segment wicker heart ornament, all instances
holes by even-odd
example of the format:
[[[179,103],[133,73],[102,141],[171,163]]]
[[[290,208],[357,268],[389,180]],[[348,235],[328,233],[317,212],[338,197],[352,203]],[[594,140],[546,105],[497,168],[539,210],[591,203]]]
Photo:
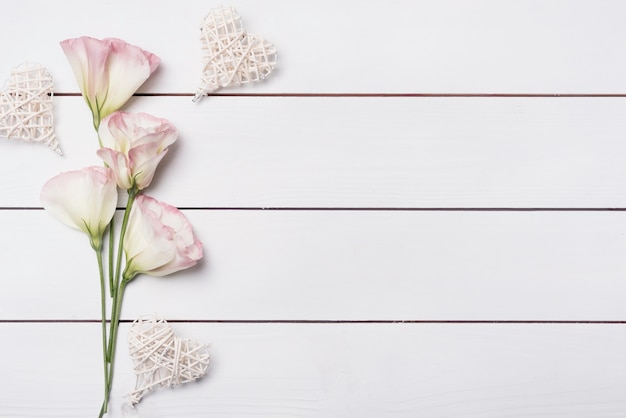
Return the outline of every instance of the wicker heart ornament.
[[[195,102],[201,97],[216,90],[221,87],[234,86],[255,82],[263,79],[269,75],[276,66],[277,58],[277,52],[274,46],[258,35],[249,34],[244,30],[241,18],[233,7],[219,7],[210,11],[203,21],[201,27],[201,43],[203,66],[201,84],[196,93],[193,100]]]
[[[4,88],[0,93],[0,137],[11,139],[18,139],[26,141],[46,144],[49,148],[62,155],[53,127],[53,103],[52,99],[53,91],[52,78],[46,69],[38,64],[25,63],[12,70],[11,75]]]
[[[131,326],[128,338],[130,355],[133,362],[133,367],[137,378],[135,388],[128,396],[132,405],[137,404],[145,394],[158,387],[166,388],[197,380],[205,374],[209,363],[209,347],[187,339],[182,339],[174,335],[173,328],[163,319],[152,315],[137,319]]]

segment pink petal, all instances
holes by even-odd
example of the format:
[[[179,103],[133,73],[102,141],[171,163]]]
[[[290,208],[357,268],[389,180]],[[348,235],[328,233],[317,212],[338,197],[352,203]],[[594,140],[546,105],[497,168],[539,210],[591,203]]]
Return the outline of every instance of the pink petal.
[[[129,190],[132,186],[132,173],[127,158],[124,154],[109,148],[100,148],[96,153],[112,170],[118,186],[123,190]]]

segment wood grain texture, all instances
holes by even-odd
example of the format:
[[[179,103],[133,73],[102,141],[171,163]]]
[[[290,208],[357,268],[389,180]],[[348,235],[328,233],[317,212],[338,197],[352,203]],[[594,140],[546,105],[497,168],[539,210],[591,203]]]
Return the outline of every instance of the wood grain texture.
[[[625,253],[625,212],[586,213],[572,212],[399,212],[255,211],[185,211],[205,245],[206,257],[198,267],[167,278],[139,277],[129,285],[122,315],[128,320],[156,310],[169,319],[234,320],[572,320],[625,321],[626,309],[623,303],[625,267],[621,255]],[[0,283],[0,314],[2,319],[100,319],[96,259],[83,234],[68,229],[42,211],[9,211],[0,218],[0,229],[13,231],[10,236],[2,235],[0,246],[6,249],[0,261],[14,275]],[[30,254],[36,254],[37,263],[29,262]]]
[[[154,311],[173,321],[178,335],[213,344],[208,377],[188,387],[149,395],[136,412],[139,417],[229,417],[623,418],[626,410],[625,309],[626,117],[625,3],[618,0],[518,0],[392,0],[240,0],[236,5],[249,32],[260,34],[278,46],[279,70],[259,85],[224,90],[193,105],[190,99],[200,80],[199,22],[216,3],[194,0],[64,0],[25,0],[3,4],[0,13],[1,78],[22,61],[41,62],[54,76],[56,131],[66,156],[61,159],[43,146],[0,140],[0,371],[0,417],[83,417],[96,415],[103,393],[96,261],[85,237],[59,224],[40,208],[39,193],[44,182],[57,173],[101,162],[95,155],[96,141],[88,112],[58,41],[76,36],[119,37],[160,55],[162,66],[125,108],[170,119],[180,131],[180,139],[166,158],[149,193],[183,209],[204,244],[206,257],[198,267],[167,278],[138,277],[128,288],[122,317],[127,321]],[[134,381],[124,341],[129,324],[122,324],[110,418],[126,417],[120,409]]]
[[[480,207],[584,207],[601,208],[626,207],[626,165],[622,163],[626,158],[626,98],[288,98],[212,97],[196,106],[188,98],[137,97],[127,109],[141,111],[169,119],[180,130],[180,138],[166,158],[149,192],[172,204],[184,207]],[[0,141],[0,177],[13,179],[0,185],[0,207],[41,206],[38,193],[46,180],[61,171],[74,170],[90,164],[103,164],[96,156],[97,143],[87,108],[79,97],[55,98],[58,110],[57,133],[66,157],[59,157],[40,144]]]
[[[626,5],[618,0],[584,1],[551,0],[545,1],[523,0],[512,3],[495,0],[464,1],[458,0],[385,1],[279,0],[241,0],[236,3],[248,32],[262,35],[276,44],[279,54],[279,67],[276,74],[257,86],[230,91],[258,93],[312,92],[369,93],[626,93],[626,62],[623,58],[623,42],[626,32],[622,19]],[[7,74],[12,67],[25,60],[39,61],[50,69],[59,92],[77,91],[76,84],[58,43],[61,39],[86,35],[97,37],[119,37],[154,52],[163,59],[163,66],[141,91],[193,93],[199,83],[201,64],[199,45],[199,28],[201,20],[216,3],[194,0],[160,1],[157,6],[150,0],[128,2],[68,0],[57,2],[29,0],[5,5],[0,21],[5,36],[2,41],[3,57],[0,74]],[[19,36],[31,28],[37,35]]]
[[[626,342],[622,325],[478,325],[354,324],[350,325],[296,324],[172,324],[177,335],[212,344],[212,361],[207,379],[188,386],[147,395],[136,411],[141,417],[162,418],[175,416],[196,417],[329,417],[397,417],[424,416],[436,418],[468,417],[477,418],[518,418],[564,416],[573,418],[600,417],[620,417],[626,407],[624,384],[626,377],[622,348]],[[0,390],[0,416],[25,417],[82,417],[95,415],[100,401],[98,342],[99,324],[2,324],[0,328],[1,341],[16,341],[20,344],[5,345],[0,365],[13,382]],[[110,417],[122,417],[121,408],[133,384],[130,361],[125,345],[120,344]],[[121,333],[126,334],[128,326],[122,325]]]

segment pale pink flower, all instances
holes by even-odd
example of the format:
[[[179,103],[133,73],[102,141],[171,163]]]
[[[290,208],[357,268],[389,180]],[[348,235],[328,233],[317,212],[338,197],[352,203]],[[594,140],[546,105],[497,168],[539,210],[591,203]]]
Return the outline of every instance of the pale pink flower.
[[[127,229],[123,244],[127,263],[124,273],[124,279],[129,280],[139,273],[155,276],[162,276],[194,266],[203,256],[202,245],[195,235],[189,222],[182,212],[174,207],[144,195],[139,195],[135,200],[130,213]]]
[[[40,197],[44,208],[59,220],[66,225],[84,232],[89,236],[91,244],[95,249],[100,247],[103,233],[114,215],[118,198],[117,189],[112,170],[97,166],[92,166],[76,171],[72,171],[59,174],[46,182],[42,189]]]
[[[176,141],[178,133],[175,127],[165,119],[159,118],[143,113],[127,113],[118,111],[103,119],[98,131],[102,146],[96,153],[114,171],[117,183],[120,188],[126,190],[133,188],[141,190],[149,186],[159,163],[168,151],[168,147]]]
[[[134,93],[149,77],[159,65],[160,60],[157,56],[138,47],[116,38],[108,38],[101,40],[85,36],[77,38],[64,40],[60,44],[72,68],[82,94],[92,112],[94,125],[97,129],[101,120],[111,113],[121,108]]]

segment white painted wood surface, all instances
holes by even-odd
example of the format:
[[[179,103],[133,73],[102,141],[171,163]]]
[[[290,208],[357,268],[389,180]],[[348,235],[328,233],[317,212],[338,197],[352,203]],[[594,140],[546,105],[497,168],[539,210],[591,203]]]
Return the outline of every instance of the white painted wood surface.
[[[150,193],[181,207],[373,207],[377,208],[452,207],[575,207],[598,208],[626,206],[626,164],[626,143],[623,139],[626,128],[626,98],[493,98],[231,97],[210,97],[195,106],[188,97],[137,97],[127,109],[147,112],[170,119],[180,130],[181,141],[175,145]],[[39,206],[39,189],[45,180],[59,172],[75,169],[78,164],[102,164],[94,152],[94,136],[88,109],[80,97],[60,97],[55,100],[59,113],[57,133],[67,158],[55,158],[46,147],[16,142],[3,144],[7,152],[0,154],[0,175],[5,178],[20,170],[20,175],[11,182],[12,193],[0,194],[0,207]],[[38,170],[23,170],[24,160],[37,157]]]
[[[499,417],[618,417],[626,406],[623,393],[626,374],[622,348],[626,341],[622,325],[426,324],[173,324],[179,335],[213,341],[213,362],[207,378],[189,386],[148,394],[136,410],[141,417],[166,418],[175,416],[196,417],[299,417],[358,416]],[[0,359],[3,372],[12,377],[11,389],[0,392],[3,415],[19,417],[61,416],[70,418],[92,416],[94,404],[99,404],[101,389],[97,376],[101,368],[98,357],[87,355],[98,351],[99,326],[92,324],[6,324],[0,330],[2,341],[20,340],[22,348]],[[129,358],[120,356],[116,374],[114,405],[123,404],[121,396],[131,390],[134,384]],[[117,410],[112,416],[123,416]]]
[[[130,320],[155,309],[169,319],[224,320],[615,320],[626,317],[622,294],[626,291],[622,254],[626,253],[626,214],[622,212],[503,212],[277,211],[189,210],[185,211],[204,243],[207,255],[199,267],[167,278],[139,277],[129,285],[123,315]],[[0,220],[0,229],[17,232],[0,237],[0,245],[8,250],[2,264],[15,273],[10,281],[0,282],[0,317],[10,319],[82,319],[99,317],[99,290],[93,252],[82,234],[68,229],[41,211],[7,211]],[[42,280],[49,272],[52,265],[58,280]],[[33,251],[38,255],[38,263],[27,262]],[[59,292],[60,282],[70,287],[73,291]]]
[[[128,320],[153,311],[164,315],[181,335],[213,344],[209,376],[195,385],[148,395],[135,412],[141,417],[558,417],[625,417],[625,295],[626,213],[626,193],[626,61],[623,56],[625,3],[621,1],[373,0],[330,1],[242,0],[235,4],[249,32],[261,34],[276,44],[280,55],[278,71],[262,84],[224,91],[195,105],[190,100],[199,80],[198,23],[215,3],[199,1],[62,1],[27,0],[2,4],[0,16],[1,76],[25,60],[41,62],[52,72],[57,93],[77,93],[76,82],[57,42],[80,35],[119,37],[159,54],[162,67],[126,108],[169,118],[182,133],[149,193],[184,209],[205,245],[206,258],[198,267],[169,278],[138,277],[129,287],[122,316]],[[41,210],[38,196],[42,183],[59,172],[99,163],[87,108],[78,96],[55,96],[57,134],[66,155],[61,159],[43,146],[0,140],[0,260],[4,270],[0,281],[1,417],[83,417],[97,414],[102,393],[98,288],[95,260],[84,236],[63,226]],[[123,343],[128,326],[123,324],[110,417],[122,417],[123,396],[133,385],[129,359]]]
[[[394,0],[339,0],[240,0],[231,4],[238,8],[248,32],[262,35],[277,46],[280,56],[279,75],[258,86],[234,90],[252,93],[286,92],[443,93],[622,93],[626,90],[626,64],[622,58],[625,4],[620,0],[577,1],[561,0],[504,2],[499,0]],[[14,62],[26,59],[44,61],[54,72],[59,91],[75,91],[75,81],[56,42],[61,39],[89,34],[95,37],[119,36],[156,53],[166,60],[162,69],[145,87],[143,91],[192,93],[196,88],[200,69],[199,24],[210,9],[222,3],[193,0],[159,1],[157,7],[149,0],[127,2],[84,0],[31,0],[4,4],[0,24],[4,33],[2,70],[8,71]]]

